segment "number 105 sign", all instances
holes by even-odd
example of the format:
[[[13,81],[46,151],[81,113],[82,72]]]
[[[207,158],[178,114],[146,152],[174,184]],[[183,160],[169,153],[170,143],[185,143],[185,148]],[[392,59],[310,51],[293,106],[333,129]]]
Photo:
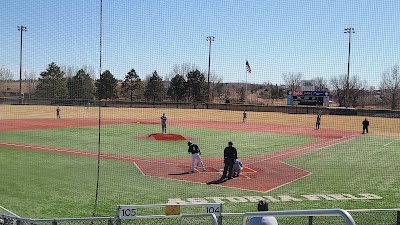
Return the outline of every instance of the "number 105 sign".
[[[118,206],[118,217],[121,219],[132,219],[136,217],[136,208],[132,206]]]

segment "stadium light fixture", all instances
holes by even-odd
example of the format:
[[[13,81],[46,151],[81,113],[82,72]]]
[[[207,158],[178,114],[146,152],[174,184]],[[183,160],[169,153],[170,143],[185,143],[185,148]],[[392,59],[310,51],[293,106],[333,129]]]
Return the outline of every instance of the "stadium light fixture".
[[[348,64],[347,68],[346,85],[345,96],[344,100],[344,104],[346,108],[349,107],[349,78],[350,62],[350,58],[351,40],[351,34],[354,33],[355,33],[354,28],[346,28],[344,32],[345,33],[349,34],[348,51]]]
[[[20,30],[20,63],[19,80],[19,98],[20,98],[19,102],[21,105],[23,101],[22,100],[22,33],[26,31],[27,31],[27,27],[20,25],[22,26],[17,26],[18,30],[19,32]]]
[[[209,54],[208,71],[208,77],[207,81],[208,85],[207,104],[207,110],[208,108],[208,104],[210,101],[210,73],[211,57],[211,44],[213,40],[214,42],[215,38],[214,36],[209,36],[205,39],[209,42]]]

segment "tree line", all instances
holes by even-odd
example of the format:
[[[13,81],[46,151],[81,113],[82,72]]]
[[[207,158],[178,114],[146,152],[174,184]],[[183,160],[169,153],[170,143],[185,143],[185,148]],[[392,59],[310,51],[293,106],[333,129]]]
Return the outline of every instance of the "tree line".
[[[61,99],[115,100],[120,98],[132,101],[138,101],[143,100],[155,102],[167,100],[178,102],[190,102],[194,104],[209,103],[213,102],[216,97],[221,97],[227,104],[236,95],[239,102],[245,102],[249,95],[255,95],[262,99],[285,99],[287,91],[299,89],[302,79],[302,73],[291,73],[283,75],[284,87],[276,84],[265,83],[261,85],[245,84],[230,85],[214,78],[209,87],[204,74],[195,67],[187,64],[175,66],[169,80],[164,82],[156,70],[143,81],[133,68],[127,73],[122,81],[118,81],[109,70],[104,71],[97,80],[92,78],[94,72],[84,67],[76,71],[70,68],[62,69],[54,63],[50,63],[45,71],[41,72],[37,82],[36,89],[32,96],[38,98]],[[333,76],[329,81],[322,77],[314,78],[315,90],[328,90],[339,106],[348,107],[356,107],[365,104],[367,97],[374,91],[374,87],[368,87],[366,83],[356,76],[349,77],[348,84],[346,75]],[[400,105],[400,82],[399,65],[394,65],[391,70],[383,73],[379,93],[379,100],[384,108],[398,109]],[[0,88],[7,80],[11,80],[12,75],[10,71],[1,66],[0,71]]]
[[[34,97],[40,98],[59,99],[87,99],[110,100],[114,100],[118,98],[124,98],[133,101],[144,99],[147,101],[157,102],[162,101],[168,96],[177,102],[184,101],[189,101],[195,104],[204,103],[208,101],[208,96],[207,83],[204,74],[197,69],[193,69],[186,74],[177,74],[173,76],[170,82],[166,84],[156,71],[143,82],[134,69],[131,69],[126,75],[120,84],[113,74],[108,70],[104,71],[97,80],[93,80],[88,72],[84,69],[79,69],[75,75],[67,77],[62,69],[53,62],[48,67],[45,71],[40,73]]]

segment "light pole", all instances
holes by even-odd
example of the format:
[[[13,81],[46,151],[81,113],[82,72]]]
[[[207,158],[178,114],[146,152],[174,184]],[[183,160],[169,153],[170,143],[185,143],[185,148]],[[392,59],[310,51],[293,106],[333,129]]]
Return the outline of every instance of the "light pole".
[[[22,26],[17,26],[18,30],[19,32],[20,30],[20,63],[19,80],[19,96],[20,98],[19,103],[22,104],[22,33],[25,31],[27,31],[27,27],[20,25]]]
[[[349,78],[350,62],[350,58],[351,40],[351,34],[354,33],[355,33],[354,28],[346,28],[344,32],[349,34],[348,52],[348,62],[347,71],[346,82],[346,86],[344,102],[346,109],[349,105]]]
[[[208,81],[208,86],[207,103],[207,110],[208,108],[208,104],[210,101],[210,73],[211,57],[211,42],[214,41],[215,37],[213,36],[209,36],[208,35],[207,40],[209,43],[209,55],[208,72],[208,78],[207,83]]]

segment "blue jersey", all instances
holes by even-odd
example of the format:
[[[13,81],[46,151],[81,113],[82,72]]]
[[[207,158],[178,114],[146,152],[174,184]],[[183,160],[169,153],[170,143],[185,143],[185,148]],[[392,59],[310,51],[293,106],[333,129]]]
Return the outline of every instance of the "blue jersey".
[[[198,146],[199,145],[193,144],[189,146],[188,151],[188,152],[192,154],[199,153],[200,153],[200,150]]]

